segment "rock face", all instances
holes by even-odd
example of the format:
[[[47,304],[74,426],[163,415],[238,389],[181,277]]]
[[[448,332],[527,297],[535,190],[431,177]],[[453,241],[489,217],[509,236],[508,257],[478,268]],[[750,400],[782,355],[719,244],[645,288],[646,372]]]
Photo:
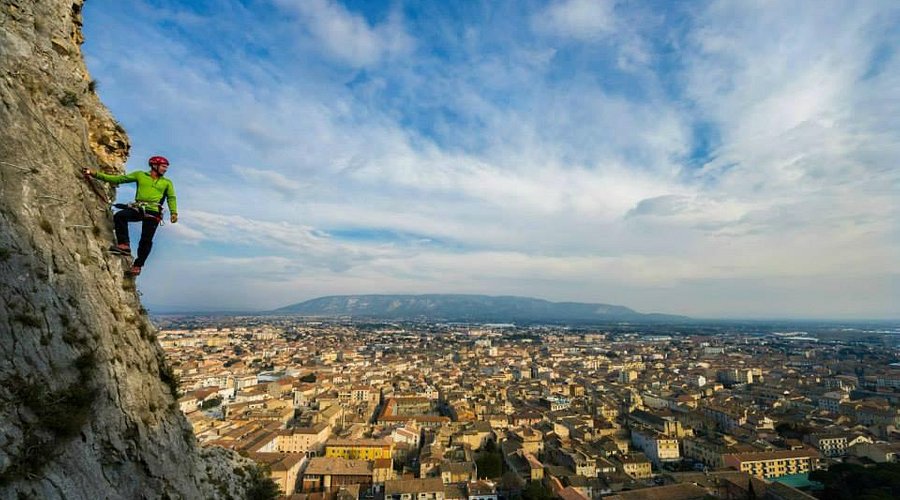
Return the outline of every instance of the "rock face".
[[[222,449],[201,449],[176,403],[176,384],[133,283],[123,278],[123,261],[104,252],[113,240],[110,211],[104,199],[78,174],[82,166],[98,167],[110,172],[121,172],[129,149],[128,137],[97,98],[80,52],[82,0],[0,0],[0,498],[82,499],[197,498],[247,498],[254,469],[250,462]],[[113,194],[98,184],[97,189],[108,200]]]

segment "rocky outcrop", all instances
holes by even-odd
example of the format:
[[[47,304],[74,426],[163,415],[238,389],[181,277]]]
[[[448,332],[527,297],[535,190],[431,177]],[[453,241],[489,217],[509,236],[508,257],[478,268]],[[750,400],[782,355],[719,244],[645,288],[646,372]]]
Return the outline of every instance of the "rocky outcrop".
[[[100,185],[96,191],[78,174],[85,165],[121,172],[129,149],[128,137],[97,98],[80,51],[82,0],[0,0],[0,498],[80,499],[197,498],[247,498],[256,470],[251,463],[222,449],[201,449],[176,403],[176,381],[164,357],[133,283],[123,278],[123,261],[104,252],[112,241],[111,213],[104,199],[114,197]]]

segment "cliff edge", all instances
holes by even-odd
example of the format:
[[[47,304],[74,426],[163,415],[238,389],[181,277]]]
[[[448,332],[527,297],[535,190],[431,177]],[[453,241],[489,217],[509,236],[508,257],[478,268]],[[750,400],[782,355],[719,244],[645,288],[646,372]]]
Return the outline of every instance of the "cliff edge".
[[[123,279],[123,261],[104,253],[113,240],[111,213],[105,199],[115,198],[109,187],[97,185],[96,191],[78,174],[84,165],[122,172],[129,149],[128,137],[98,99],[81,54],[81,0],[0,0],[0,498],[82,499],[249,498],[258,471],[252,463],[220,448],[201,449],[177,404],[177,384],[132,282]]]

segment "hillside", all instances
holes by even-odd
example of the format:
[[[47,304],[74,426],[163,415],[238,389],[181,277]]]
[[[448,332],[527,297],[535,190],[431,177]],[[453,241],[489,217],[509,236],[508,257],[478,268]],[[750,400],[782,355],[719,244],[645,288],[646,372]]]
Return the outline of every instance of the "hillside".
[[[346,316],[381,319],[420,319],[454,321],[497,322],[543,322],[580,323],[622,321],[677,321],[689,319],[682,316],[659,314],[642,314],[626,307],[614,305],[567,302],[552,302],[535,298],[504,296],[429,294],[425,295],[355,295],[322,297],[276,309],[275,313],[325,317]]]
[[[0,0],[0,271],[0,498],[81,499],[247,498],[246,477],[256,466],[224,449],[201,449],[177,404],[176,378],[169,367],[133,283],[124,279],[122,261],[103,252],[112,240],[111,213],[104,198],[115,198],[110,188],[98,186],[96,193],[78,174],[85,165],[121,173],[130,148],[126,134],[98,99],[81,55],[81,0]]]

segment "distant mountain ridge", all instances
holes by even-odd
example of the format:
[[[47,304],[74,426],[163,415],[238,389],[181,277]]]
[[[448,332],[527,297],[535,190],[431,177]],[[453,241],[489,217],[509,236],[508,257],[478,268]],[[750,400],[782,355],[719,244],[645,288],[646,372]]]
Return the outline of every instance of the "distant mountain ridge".
[[[528,297],[449,294],[424,294],[420,295],[347,295],[322,297],[276,309],[273,313],[325,317],[349,316],[363,318],[401,320],[422,319],[452,321],[498,322],[562,322],[579,323],[621,321],[686,321],[689,317],[666,314],[643,314],[623,306],[603,304],[568,302],[554,302]]]

